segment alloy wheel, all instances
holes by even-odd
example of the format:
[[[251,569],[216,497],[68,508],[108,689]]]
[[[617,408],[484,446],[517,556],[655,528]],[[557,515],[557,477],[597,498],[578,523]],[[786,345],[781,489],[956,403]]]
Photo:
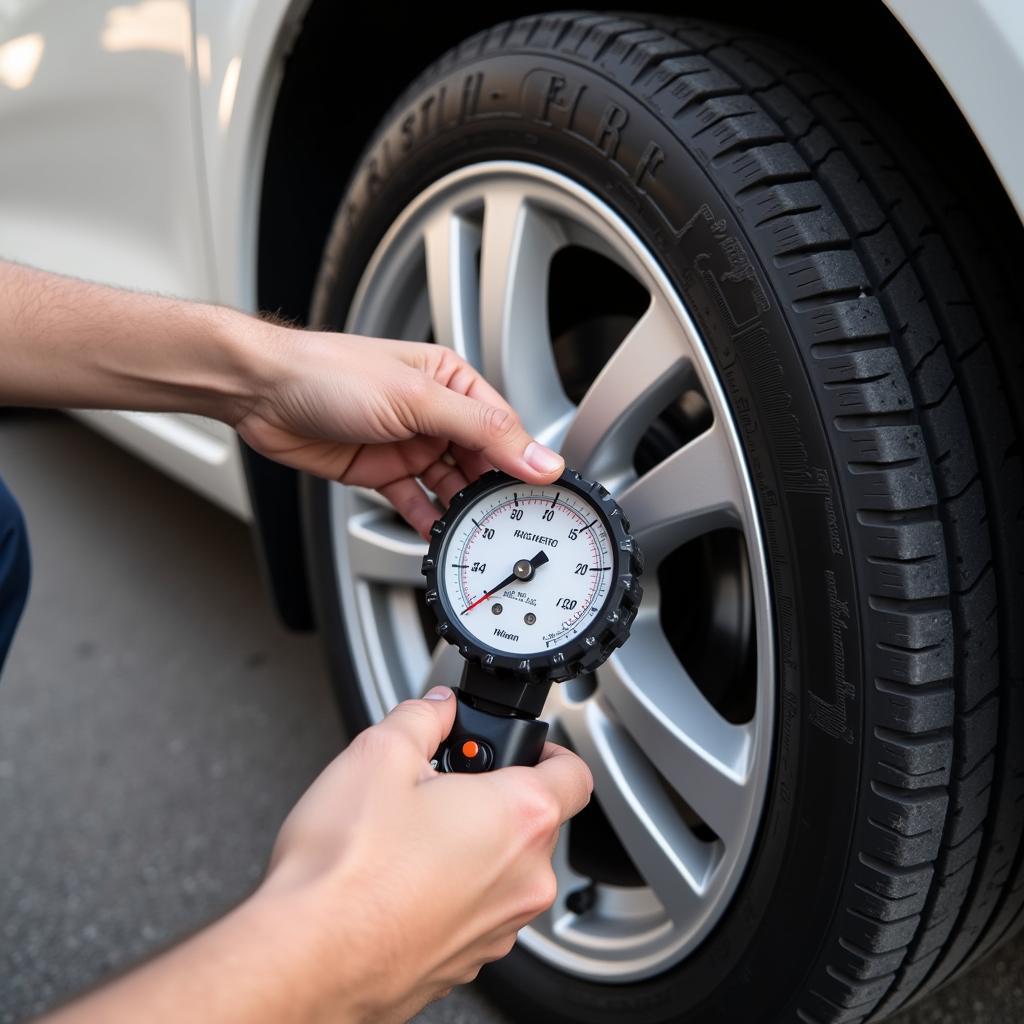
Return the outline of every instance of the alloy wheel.
[[[385,235],[364,272],[345,328],[351,332],[447,344],[476,366],[508,398],[532,433],[564,454],[567,464],[608,487],[623,506],[646,558],[645,597],[630,640],[592,677],[553,688],[545,709],[554,736],[586,758],[595,778],[595,807],[565,827],[554,858],[560,893],[552,909],[520,932],[520,945],[557,968],[594,981],[631,981],[655,975],[682,959],[699,944],[732,900],[754,844],[769,777],[776,695],[768,574],[759,523],[742,447],[716,371],[691,318],[648,247],[602,199],[555,171],[522,162],[487,162],[456,170],[414,198]],[[435,684],[457,682],[462,666],[455,648],[434,640],[423,600],[422,541],[372,492],[332,484],[330,502],[334,556],[345,623],[357,668],[353,681],[372,718]]]

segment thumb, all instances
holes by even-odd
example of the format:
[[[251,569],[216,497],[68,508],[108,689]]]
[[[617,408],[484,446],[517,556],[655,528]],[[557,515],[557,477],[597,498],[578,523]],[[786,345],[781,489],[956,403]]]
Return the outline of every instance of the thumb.
[[[413,411],[420,432],[431,436],[445,438],[466,449],[481,452],[490,463],[513,476],[528,482],[543,483],[553,482],[564,470],[564,461],[561,456],[535,441],[523,426],[518,416],[508,407],[489,404],[456,392],[438,383],[425,391],[422,401]]]
[[[456,711],[454,692],[450,687],[438,686],[431,689],[423,699],[402,701],[377,725],[378,729],[400,736],[425,760],[429,760],[452,728]]]

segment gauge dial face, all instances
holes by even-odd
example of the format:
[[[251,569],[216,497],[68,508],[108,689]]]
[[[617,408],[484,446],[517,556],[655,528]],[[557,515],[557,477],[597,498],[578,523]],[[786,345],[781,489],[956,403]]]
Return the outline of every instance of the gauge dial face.
[[[600,613],[615,577],[615,554],[603,520],[589,500],[559,484],[536,486],[510,482],[484,494],[452,524],[442,554],[441,589],[452,619],[481,644],[503,654],[528,656],[553,651],[586,632]]]

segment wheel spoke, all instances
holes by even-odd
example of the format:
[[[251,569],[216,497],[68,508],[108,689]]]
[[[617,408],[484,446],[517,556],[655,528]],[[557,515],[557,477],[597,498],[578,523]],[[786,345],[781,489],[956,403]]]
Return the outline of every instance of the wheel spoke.
[[[573,869],[569,861],[569,839],[571,824],[564,824],[561,829],[552,856],[552,865],[557,881],[557,896],[552,906],[532,922],[532,926],[546,932],[552,939],[566,923],[570,923],[575,916],[566,906],[566,896],[589,885],[590,880],[579,874]]]
[[[589,880],[585,876],[581,875],[572,867],[569,857],[569,847],[571,823],[566,823],[561,827],[555,849],[552,856],[552,866],[558,880],[558,900],[555,905],[556,908],[564,904],[565,897],[574,890],[588,884]]]
[[[367,503],[380,509],[387,510],[394,512],[394,508],[391,504],[379,491],[366,487],[349,485],[345,485],[346,491],[355,496],[362,501]]]
[[[679,323],[666,302],[655,299],[621,343],[580,402],[560,450],[568,463],[587,476],[599,478],[606,485],[629,470],[636,446],[645,430],[675,395],[680,393],[691,368],[690,349]]]
[[[646,612],[636,621],[630,643],[598,670],[599,693],[666,780],[727,846],[738,840],[746,827],[749,803],[747,787],[753,741],[748,727],[730,723],[709,703],[675,657],[654,612]]]
[[[573,409],[562,387],[554,359],[549,330],[547,292],[550,261],[556,250],[564,243],[564,236],[555,220],[509,188],[498,189],[486,198],[481,245],[480,322],[482,371],[519,413],[527,429],[535,435],[551,437],[552,425],[563,419]]]
[[[371,509],[351,516],[347,523],[352,572],[357,576],[376,582],[417,587],[425,587],[425,580],[421,572],[421,565],[427,546],[410,527],[398,522],[393,515],[382,510]]]
[[[418,681],[427,677],[431,660],[431,651],[422,632],[418,592],[407,586],[392,586],[387,588],[385,598],[387,625],[391,638],[389,644],[395,660],[393,669],[388,673],[390,680],[388,709],[401,700],[420,695],[410,685],[400,685],[402,681]],[[394,643],[394,638],[400,638],[400,642]]]
[[[696,914],[709,875],[715,863],[715,846],[699,841],[683,821],[651,764],[626,731],[609,717],[596,701],[590,700],[564,710],[559,718],[560,725],[575,750],[587,763],[593,775],[596,797],[615,831],[642,875],[672,919],[682,923]]]
[[[619,499],[629,519],[635,536],[649,563],[657,563],[674,548],[698,536],[718,528],[740,526],[743,501],[738,474],[725,430],[718,420],[710,428],[657,465],[625,490]]]
[[[465,663],[456,647],[442,639],[436,644],[431,658],[429,670],[420,688],[420,692],[424,693],[434,686],[456,686],[460,680]]]
[[[429,300],[434,342],[453,349],[473,365],[480,366],[479,317],[479,284],[476,263],[476,255],[480,242],[480,228],[445,207],[429,219],[423,230]]]

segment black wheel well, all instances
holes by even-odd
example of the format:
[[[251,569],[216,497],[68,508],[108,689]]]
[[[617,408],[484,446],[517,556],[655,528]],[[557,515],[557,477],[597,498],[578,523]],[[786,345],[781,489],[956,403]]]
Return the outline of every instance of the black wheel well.
[[[312,0],[284,64],[269,136],[261,193],[258,239],[258,301],[261,308],[305,325],[324,242],[350,175],[373,130],[405,86],[432,61],[463,38],[498,21],[557,8],[555,3],[502,4],[468,9],[457,18],[438,18],[431,6],[404,2],[344,5],[328,0]],[[766,32],[816,54],[827,48],[825,59],[905,125],[909,137],[954,181],[972,181],[970,202],[979,208],[980,222],[999,226],[1006,250],[1006,230],[1017,232],[1017,252],[1023,227],[977,140],[934,71],[881,1],[861,6],[839,34],[834,29],[835,11],[826,10],[818,0],[795,0],[785,5],[767,5],[760,0],[679,0],[673,3],[627,2],[616,4],[616,12],[644,11],[704,17]],[[297,629],[313,626],[304,561],[297,475],[247,451],[245,457],[256,518],[259,546],[283,620]]]

